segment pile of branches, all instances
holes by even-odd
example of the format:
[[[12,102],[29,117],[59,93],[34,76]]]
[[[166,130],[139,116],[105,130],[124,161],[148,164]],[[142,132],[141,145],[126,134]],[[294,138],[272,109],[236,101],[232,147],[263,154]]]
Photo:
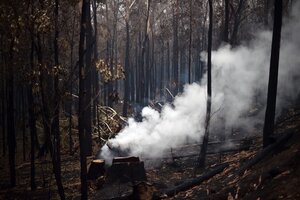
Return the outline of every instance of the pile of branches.
[[[112,138],[121,131],[123,127],[127,124],[126,119],[125,119],[121,116],[112,108],[108,106],[97,106],[96,115],[97,113],[96,122],[93,131],[93,138],[98,138],[101,145],[101,146],[105,144],[110,138]]]

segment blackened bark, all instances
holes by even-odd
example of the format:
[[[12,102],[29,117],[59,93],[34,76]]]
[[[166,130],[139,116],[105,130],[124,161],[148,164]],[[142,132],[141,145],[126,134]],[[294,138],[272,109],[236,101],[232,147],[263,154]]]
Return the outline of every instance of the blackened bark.
[[[171,80],[171,72],[170,57],[170,45],[168,40],[167,42],[167,56],[166,60],[167,76],[167,84],[165,85],[169,85]]]
[[[212,92],[211,79],[211,59],[212,41],[212,37],[213,17],[213,9],[212,0],[208,0],[209,4],[209,22],[208,39],[207,58],[207,106],[205,124],[205,132],[201,149],[198,161],[198,166],[200,167],[204,167],[205,165],[206,156],[208,143],[209,135],[210,118],[211,110],[211,96]]]
[[[227,43],[229,42],[229,37],[228,39],[229,35],[229,0],[225,0],[225,15],[224,28],[223,37],[223,41]]]
[[[15,151],[16,145],[15,130],[15,126],[14,119],[15,121],[14,112],[14,78],[13,65],[11,66],[7,66],[8,74],[8,80],[7,89],[8,93],[7,104],[7,132],[9,160],[10,174],[10,179],[11,185],[12,187],[16,186],[16,181],[15,160]],[[14,42],[11,42],[9,60],[13,62],[13,50]]]
[[[150,84],[151,74],[150,56],[150,46],[149,35],[147,32],[147,42],[145,44],[146,51],[145,52],[145,74],[144,78],[145,82],[144,97],[144,105],[147,105],[149,101]],[[147,31],[149,31],[148,29]]]
[[[58,12],[59,0],[55,0],[55,8],[54,12],[55,16],[55,24],[54,47],[54,62],[56,70],[55,74],[54,75],[54,114],[51,128],[52,134],[54,137],[53,145],[54,143],[52,159],[54,175],[56,180],[57,187],[60,198],[61,199],[65,199],[65,195],[63,186],[61,178],[61,168],[60,147],[60,142],[59,121],[60,103],[59,84],[58,80],[59,72],[59,62],[58,55],[59,57],[58,46],[58,38],[59,34],[58,29]]]
[[[282,17],[282,0],[275,0],[274,4],[275,8],[274,15],[274,23],[273,30],[272,45],[270,65],[269,80],[268,89],[267,104],[264,124],[263,135],[263,146],[266,147],[271,144],[271,140],[270,138],[272,135],[274,131],[274,126],[276,106],[277,87],[278,81],[278,72],[279,64],[280,46],[281,35]]]
[[[164,97],[163,96],[163,87],[164,89],[166,79],[165,74],[165,55],[164,42],[162,42],[161,51],[161,57],[160,66],[161,66],[159,70],[160,70],[160,81],[159,79],[160,87],[159,85],[160,93],[159,91],[160,95],[160,98]]]
[[[2,132],[2,152],[5,157],[6,153],[6,149],[7,145],[6,140],[6,121],[7,117],[6,106],[7,99],[6,101],[7,96],[6,87],[6,76],[3,76],[1,86],[2,86],[1,89],[1,114]],[[1,68],[3,69],[1,73],[4,75],[6,71],[6,69],[5,67]]]
[[[136,89],[135,85],[136,75],[137,59],[135,60],[131,59],[133,60],[128,61],[130,62],[130,100],[131,102],[135,102],[135,96],[136,92],[135,94]],[[135,48],[135,57],[137,57],[137,48]]]
[[[90,4],[89,4],[86,11],[87,15],[86,30],[86,50],[85,63],[86,61],[85,68],[86,77],[85,82],[85,91],[86,95],[85,102],[85,111],[84,113],[85,127],[87,135],[87,142],[86,146],[87,150],[86,155],[92,155],[92,109],[91,105],[92,101],[92,57],[93,43],[93,38],[91,20]]]
[[[147,11],[145,24],[144,31],[144,39],[142,43],[141,50],[141,63],[140,67],[141,83],[141,100],[142,104],[145,104],[147,99],[146,99],[148,95],[149,90],[148,89],[148,79],[147,74],[149,75],[148,71],[149,67],[148,63],[149,59],[147,55],[149,55],[149,44],[148,23],[149,25],[150,6],[151,0],[147,0]]]
[[[190,8],[189,23],[190,28],[189,33],[189,50],[188,65],[188,83],[191,84],[191,69],[192,65],[191,67],[192,53],[192,0],[190,0],[190,6],[189,4]]]
[[[239,0],[239,2],[237,10],[235,14],[234,24],[232,33],[231,38],[231,45],[237,45],[237,40],[238,30],[241,22],[241,18],[242,12],[244,8],[245,0]]]
[[[60,104],[59,83],[59,58],[58,39],[59,35],[58,26],[59,3],[59,0],[55,0],[55,26],[54,47],[54,59],[56,71],[54,77],[54,115],[51,129],[53,133],[54,137],[54,143],[53,141],[54,147],[54,151],[52,156],[53,164],[53,168],[59,194],[61,199],[64,200],[65,198],[64,190],[61,178],[61,169],[60,142],[60,137],[59,122]]]
[[[136,85],[135,89],[136,87],[136,93],[135,102],[140,103],[141,101],[141,85],[140,68],[140,54],[141,56],[140,49],[141,45],[140,44],[140,31],[138,35],[136,40],[136,64],[135,69],[136,81],[135,83]]]
[[[96,71],[95,62],[99,61],[98,60],[98,33],[97,10],[97,4],[96,0],[93,0],[92,6],[93,8],[93,12],[94,30],[94,52],[94,57],[93,70],[94,78],[93,85],[94,91],[93,114],[93,118],[94,124],[93,122],[94,126],[98,120],[97,105],[98,107],[99,101],[99,97],[100,93],[99,88],[99,75],[97,69]]]
[[[73,146],[72,129],[72,119],[73,109],[72,111],[73,105],[73,96],[72,98],[73,90],[73,85],[71,82],[69,89],[70,94],[69,109],[69,154],[72,155],[73,153]],[[72,80],[73,73],[73,57],[74,45],[75,21],[76,17],[74,14],[73,21],[73,29],[71,38],[70,51],[70,78],[68,79]]]
[[[124,101],[123,112],[123,116],[127,117],[128,113],[129,96],[130,94],[129,88],[130,86],[129,79],[130,71],[129,73],[130,68],[129,64],[130,58],[130,52],[129,46],[130,42],[129,27],[129,21],[128,23],[129,17],[129,13],[127,13],[128,16],[126,22],[126,47],[125,54],[126,52],[125,59],[125,84]],[[126,11],[129,12],[129,10]]]
[[[178,72],[179,68],[178,67],[178,60],[179,56],[178,47],[179,49],[178,42],[178,5],[178,1],[176,0],[173,9],[173,18],[172,22],[173,30],[173,56],[172,60],[173,72],[173,79],[171,84],[173,85],[174,83],[175,87],[173,91],[172,89],[173,95],[176,95],[178,91],[178,81],[179,83]]]
[[[156,63],[154,59],[155,40],[155,37],[153,37],[153,33],[151,30],[151,49],[151,53],[149,50],[150,56],[149,54],[150,71],[150,81],[149,79],[150,87],[150,98],[151,100],[155,99],[156,83],[156,76],[157,78],[156,69]]]
[[[32,191],[36,189],[35,176],[35,138],[37,134],[36,125],[36,118],[34,110],[34,100],[32,88],[34,80],[31,80],[30,85],[29,83],[27,91],[28,105],[28,119],[30,134],[30,168],[31,166],[30,173],[31,171],[30,179],[30,183],[31,189]],[[34,25],[32,22],[31,27],[31,44],[30,61],[30,65],[31,69],[29,70],[33,71],[34,69],[34,42]],[[33,16],[34,12],[34,4],[33,0],[31,2],[31,13]]]
[[[6,123],[5,125],[6,121],[5,106],[6,95],[5,92],[6,94],[5,82],[5,78],[3,78],[3,86],[2,90],[3,88],[2,99],[2,112],[1,116],[2,114],[2,120],[1,118],[2,122],[2,147],[3,155],[6,155]]]
[[[142,37],[142,31],[140,31],[139,36],[140,52],[140,59],[139,63],[140,61],[139,71],[140,87],[139,85],[140,89],[140,103],[142,104],[144,103],[144,99],[145,83],[145,76],[144,57],[145,47],[143,46]]]
[[[26,159],[26,121],[25,123],[26,119],[25,108],[26,107],[25,102],[25,93],[24,88],[23,86],[21,92],[22,98],[21,96],[22,110],[22,121],[21,119],[22,123],[21,127],[22,129],[22,145],[23,161],[27,160]]]
[[[34,111],[34,105],[32,87],[32,83],[28,88],[28,107],[29,119],[30,137],[30,158],[31,174],[30,178],[30,182],[31,190],[35,190],[36,189],[35,176],[35,137],[37,132],[36,129],[36,119]]]
[[[87,134],[84,125],[85,100],[84,87],[85,83],[84,60],[84,45],[86,30],[86,25],[88,17],[87,16],[87,9],[89,8],[90,2],[89,0],[83,0],[82,6],[82,10],[80,28],[79,54],[79,109],[78,114],[79,112],[78,121],[79,136],[80,148],[80,156],[81,178],[81,199],[83,200],[87,200],[88,196],[87,179],[87,175],[86,154],[86,148],[85,146],[87,138]]]
[[[39,76],[40,92],[42,102],[42,118],[44,131],[45,137],[45,143],[40,147],[39,152],[39,156],[43,156],[49,150],[51,157],[53,152],[53,147],[51,141],[50,134],[50,115],[49,104],[46,96],[44,84],[45,71],[43,68],[43,54],[41,46],[41,39],[40,34],[37,34],[37,44],[38,42],[37,48],[37,52],[36,50],[38,61],[40,74]]]
[[[269,25],[269,16],[270,4],[270,0],[264,0],[264,24],[267,28]]]

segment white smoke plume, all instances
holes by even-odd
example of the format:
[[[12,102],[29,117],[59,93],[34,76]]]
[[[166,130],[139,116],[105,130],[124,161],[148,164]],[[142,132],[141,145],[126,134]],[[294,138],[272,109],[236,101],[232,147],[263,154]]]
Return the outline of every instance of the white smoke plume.
[[[203,123],[206,111],[206,89],[195,83],[190,85],[186,85],[182,94],[176,97],[172,105],[167,105],[163,107],[161,113],[149,107],[146,107],[142,110],[143,122],[137,122],[132,119],[128,121],[129,125],[113,139],[110,140],[110,146],[127,152],[131,155],[136,155],[154,158],[159,156],[165,151],[187,142],[187,140],[192,141],[200,141],[201,137],[201,133],[203,133]],[[101,157],[110,158],[112,155],[107,146],[103,147]]]
[[[212,113],[217,112],[211,123],[212,128],[220,127],[222,124],[224,127],[243,126],[248,130],[252,128],[256,122],[255,119],[264,116],[264,108],[267,94],[267,90],[272,33],[269,31],[259,31],[254,40],[246,45],[242,45],[233,49],[229,46],[225,46],[212,53],[213,72],[212,83],[213,88],[212,103]],[[167,104],[160,113],[146,106],[142,111],[143,121],[138,123],[133,119],[129,119],[129,125],[124,128],[117,136],[109,141],[111,147],[124,151],[131,155],[154,158],[161,156],[163,152],[172,148],[190,141],[200,142],[204,133],[204,123],[206,111],[206,83],[198,84],[195,83],[185,86],[182,94],[176,96],[172,106]],[[277,112],[284,106],[296,99],[300,93],[300,58],[299,54],[300,50],[300,37],[298,36],[300,31],[300,3],[293,4],[293,9],[289,18],[283,21],[280,59],[280,63],[277,104]],[[106,144],[101,150],[100,157],[110,161],[113,155]],[[255,114],[255,117],[249,118],[251,109],[256,106],[260,105],[259,112]],[[221,134],[225,134],[225,130],[221,130]],[[203,54],[204,59],[207,57]]]

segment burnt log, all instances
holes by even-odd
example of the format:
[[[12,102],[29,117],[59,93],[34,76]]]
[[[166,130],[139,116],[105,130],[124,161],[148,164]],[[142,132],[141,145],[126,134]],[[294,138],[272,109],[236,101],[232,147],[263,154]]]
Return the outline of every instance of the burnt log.
[[[164,196],[171,197],[175,195],[180,192],[185,191],[195,186],[200,184],[205,181],[211,178],[217,174],[222,172],[225,168],[229,166],[229,164],[227,163],[220,165],[198,177],[197,178],[189,179],[178,185],[164,191],[163,190],[163,194],[162,198],[166,197]]]
[[[95,159],[97,160],[92,160],[92,161],[89,167],[87,176],[88,180],[95,180],[99,177],[104,175],[105,173],[105,161],[100,159]]]
[[[286,133],[282,136],[276,140],[276,142],[268,146],[257,153],[255,157],[250,160],[240,167],[237,173],[241,175],[242,173],[243,175],[244,171],[248,169],[272,153],[277,151],[291,138],[293,134],[292,132],[287,132],[289,133]]]

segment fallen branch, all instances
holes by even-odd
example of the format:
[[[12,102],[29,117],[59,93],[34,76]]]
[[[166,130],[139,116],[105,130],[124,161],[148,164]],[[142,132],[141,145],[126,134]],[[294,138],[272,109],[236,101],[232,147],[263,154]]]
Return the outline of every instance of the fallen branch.
[[[256,154],[256,156],[247,162],[239,168],[238,173],[240,175],[244,173],[244,171],[251,167],[260,161],[264,158],[271,153],[275,151],[281,146],[287,142],[293,134],[292,132],[288,132],[282,136],[274,143],[261,150],[261,151]]]
[[[227,162],[226,164],[222,164],[219,166],[205,173],[199,177],[187,180],[180,184],[172,188],[168,189],[162,193],[168,197],[169,197],[173,196],[182,191],[188,190],[189,189],[195,186],[200,184],[206,180],[210,179],[212,177],[221,172],[227,167],[230,165]],[[160,198],[164,198],[163,196]]]

